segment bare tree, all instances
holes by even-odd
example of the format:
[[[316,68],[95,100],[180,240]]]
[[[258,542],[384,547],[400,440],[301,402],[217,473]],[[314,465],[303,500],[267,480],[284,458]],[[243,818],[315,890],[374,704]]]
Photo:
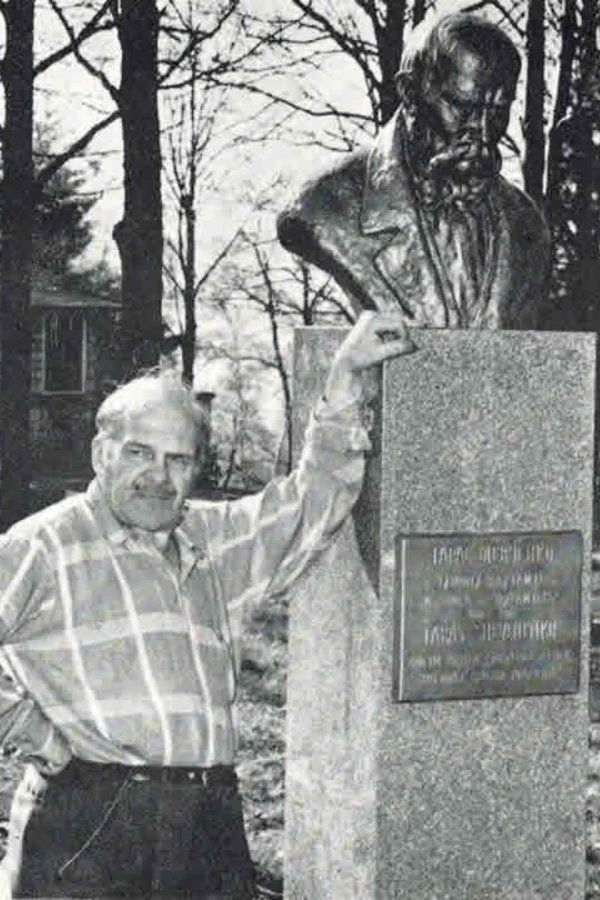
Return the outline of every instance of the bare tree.
[[[303,261],[284,254],[273,239],[261,240],[257,231],[244,229],[241,235],[240,250],[236,258],[229,261],[216,293],[216,301],[224,314],[232,306],[260,314],[266,324],[268,338],[263,342],[247,340],[236,358],[238,363],[254,364],[263,369],[276,372],[281,388],[284,408],[285,438],[280,459],[282,470],[289,472],[292,466],[291,451],[292,395],[289,368],[288,349],[291,328],[295,325],[351,324],[354,320],[353,312],[343,294],[329,277],[311,267]],[[214,357],[220,354],[231,360],[231,353],[225,347],[203,346]]]
[[[526,96],[524,122],[525,151],[523,172],[525,189],[541,207],[543,201],[544,183],[545,137],[544,128],[545,66],[545,0],[530,0],[528,14],[526,47],[527,69]]]
[[[56,63],[77,51],[83,43],[105,26],[104,20],[108,3],[102,4],[79,30],[72,32],[68,41],[34,64],[33,48],[34,36],[35,0],[5,0],[0,6],[6,32],[4,57],[1,64],[1,75],[5,100],[5,117],[2,135],[3,168],[2,187],[2,233],[0,258],[0,527],[6,527],[27,512],[31,471],[31,460],[29,431],[29,398],[31,379],[31,333],[30,308],[33,222],[35,204],[45,186],[62,165],[87,146],[97,133],[113,121],[108,116],[87,130],[34,174],[33,159],[33,102],[34,80]]]
[[[5,117],[3,134],[2,231],[0,258],[0,332],[2,343],[0,355],[0,439],[1,467],[0,498],[0,527],[5,528],[26,509],[30,474],[29,425],[29,395],[31,380],[31,328],[29,316],[31,280],[34,182],[32,149],[33,131],[33,64],[34,0],[12,0],[0,6],[6,27],[6,48],[2,66],[5,101]]]
[[[211,144],[219,115],[225,105],[222,91],[210,91],[199,79],[200,64],[198,47],[189,56],[189,79],[171,105],[171,126],[167,134],[167,152],[165,162],[165,176],[176,211],[176,224],[174,237],[167,234],[167,251],[164,269],[178,306],[180,300],[183,307],[178,333],[170,337],[165,344],[169,347],[180,346],[182,356],[182,379],[189,383],[193,383],[197,325],[197,307],[202,291],[233,247],[240,231],[239,227],[235,227],[211,260],[199,274],[197,263],[197,224],[203,184],[212,164]]]
[[[232,349],[230,358],[231,370],[221,395],[221,406],[214,423],[219,446],[223,455],[221,465],[223,473],[220,486],[225,493],[233,487],[247,491],[256,490],[264,485],[269,476],[269,471],[274,461],[274,437],[261,420],[254,397],[254,373]]]
[[[248,17],[248,31],[257,40],[264,39],[267,32],[271,56],[254,69],[246,69],[243,78],[236,78],[234,72],[214,73],[214,80],[246,93],[262,101],[261,111],[266,121],[265,133],[289,134],[289,125],[293,126],[296,136],[290,139],[297,143],[316,142],[329,149],[346,151],[352,150],[362,135],[373,133],[391,117],[398,103],[393,77],[398,68],[408,27],[421,21],[428,9],[434,6],[434,0],[350,0],[328,3],[318,0],[292,0],[282,8],[275,7],[270,16]],[[336,75],[328,82],[333,85],[352,76],[360,83],[368,104],[350,97],[341,99],[338,90],[330,96],[327,87],[327,70]],[[306,129],[306,138],[301,137],[302,123]],[[349,64],[340,70],[339,60]],[[319,123],[318,132],[310,126]]]
[[[162,333],[162,263],[163,249],[160,134],[158,107],[158,51],[159,15],[156,0],[122,0],[112,4],[121,48],[121,78],[119,90],[113,94],[120,112],[123,139],[124,195],[125,201],[123,218],[115,227],[113,232],[121,260],[123,361],[133,369],[158,363]]]
[[[114,119],[121,118],[123,146],[124,192],[124,212],[122,220],[116,224],[113,233],[121,260],[122,308],[122,363],[126,371],[156,363],[159,358],[162,333],[161,303],[162,299],[162,219],[160,134],[158,112],[158,56],[159,12],[156,0],[110,0],[108,5],[118,37],[121,67],[119,87],[113,85],[103,70],[77,47],[74,55],[88,73],[95,77],[115,104]],[[69,39],[73,36],[74,27],[66,11],[57,0],[49,0]]]
[[[576,55],[577,39],[577,0],[564,0],[564,7],[560,21],[560,50],[557,61],[558,69],[557,86],[549,135],[547,173],[545,191],[546,211],[555,195],[561,160],[561,148],[558,129],[561,122],[567,114],[572,94],[574,73],[573,68]]]

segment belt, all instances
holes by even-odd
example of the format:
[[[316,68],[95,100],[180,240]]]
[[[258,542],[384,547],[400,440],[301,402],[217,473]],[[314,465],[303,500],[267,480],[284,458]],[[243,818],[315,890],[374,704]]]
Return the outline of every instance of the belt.
[[[233,766],[218,765],[213,767],[202,768],[196,767],[165,767],[143,766],[129,768],[129,779],[135,782],[145,782],[149,781],[167,784],[196,783],[207,788],[214,786],[237,786],[237,777]]]
[[[77,784],[82,787],[86,781],[111,780],[121,783],[126,781],[135,783],[146,782],[165,784],[185,784],[208,788],[218,786],[237,787],[238,781],[233,765],[218,765],[211,767],[198,767],[176,766],[172,767],[152,766],[133,766],[116,763],[98,763],[73,758],[62,772],[52,777],[51,782],[56,785],[63,784]]]

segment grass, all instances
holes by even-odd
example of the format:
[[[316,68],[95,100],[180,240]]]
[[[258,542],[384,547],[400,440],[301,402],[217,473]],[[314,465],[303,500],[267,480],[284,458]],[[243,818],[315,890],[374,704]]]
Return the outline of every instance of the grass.
[[[283,858],[285,685],[287,664],[287,602],[281,598],[267,598],[254,611],[249,621],[245,639],[245,658],[242,668],[238,711],[240,730],[240,747],[237,767],[244,803],[246,827],[251,853],[257,869],[259,883],[277,895],[282,890],[283,876]]]

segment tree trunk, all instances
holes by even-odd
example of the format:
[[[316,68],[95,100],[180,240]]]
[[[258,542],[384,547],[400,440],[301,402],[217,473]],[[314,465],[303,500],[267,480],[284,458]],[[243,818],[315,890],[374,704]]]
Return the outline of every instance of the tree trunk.
[[[286,446],[285,471],[288,475],[292,470],[293,465],[292,452],[292,397],[289,377],[284,362],[279,333],[279,329],[275,304],[271,298],[267,309],[270,323],[273,347],[277,369],[282,387],[283,392],[286,435],[285,434]]]
[[[386,6],[384,27],[376,29],[376,36],[381,74],[380,101],[380,120],[378,125],[384,125],[393,115],[398,105],[398,97],[394,77],[398,70],[403,48],[406,5],[406,0],[389,0]]]
[[[120,253],[122,272],[122,340],[124,369],[129,372],[159,363],[162,332],[162,266],[163,252],[160,139],[157,94],[157,51],[159,16],[155,0],[121,0],[118,26],[122,57],[121,70],[120,105],[123,138],[125,206],[123,219],[115,226],[114,235]]]
[[[425,0],[415,0],[413,7],[413,16],[412,14],[413,27],[415,27],[424,19],[426,10],[425,5],[426,7]]]
[[[594,70],[597,64],[596,29],[600,24],[600,13],[597,8],[598,0],[583,0],[581,12],[580,50],[581,66],[581,82],[584,90],[589,87],[590,80],[594,75]],[[585,98],[579,97],[580,102]]]
[[[545,84],[544,80],[545,70],[544,62],[545,54],[544,34],[545,14],[545,0],[530,0],[528,13],[526,50],[527,60],[527,78],[524,133],[525,139],[524,179],[525,189],[536,202],[541,206],[543,198],[545,142],[544,135],[544,100]]]
[[[196,196],[197,164],[201,161],[202,153],[198,148],[198,117],[196,97],[197,57],[194,50],[190,62],[189,111],[190,127],[189,164],[187,192],[180,197],[185,219],[186,239],[184,269],[184,297],[185,324],[181,342],[182,358],[182,377],[184,382],[193,385],[196,344],[196,300],[197,296],[196,279]]]
[[[576,0],[565,0],[563,15],[561,21],[561,46],[559,62],[559,71],[553,119],[554,126],[567,114],[572,89],[573,77],[573,63],[575,58],[577,41],[577,19],[576,10],[577,4]]]
[[[181,337],[182,363],[182,380],[191,385],[193,384],[196,343],[196,314],[195,310],[196,298],[195,230],[196,215],[194,205],[195,183],[190,183],[191,194],[181,198],[184,208],[186,231],[186,250],[184,280],[184,304],[185,324],[183,333]],[[193,174],[191,182],[195,182],[195,174]],[[192,167],[193,173],[196,167]]]
[[[11,0],[2,6],[6,29],[6,48],[2,67],[5,101],[5,120],[3,138],[2,229],[0,253],[0,528],[4,529],[28,512],[31,470],[30,423],[31,353],[32,349],[30,311],[33,204],[32,130],[33,126],[33,56],[34,0]]]
[[[559,170],[561,162],[561,148],[557,128],[567,113],[571,96],[573,80],[573,65],[575,60],[577,27],[576,12],[576,0],[565,0],[564,9],[561,25],[561,48],[559,62],[559,70],[552,125],[549,137],[548,157],[545,200],[547,213],[552,219],[552,206],[556,201],[556,191],[560,174]]]

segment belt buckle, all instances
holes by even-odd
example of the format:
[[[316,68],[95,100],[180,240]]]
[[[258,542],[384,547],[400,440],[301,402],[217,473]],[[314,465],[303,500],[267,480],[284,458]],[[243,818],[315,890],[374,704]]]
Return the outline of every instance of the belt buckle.
[[[145,772],[139,771],[135,771],[135,767],[130,776],[130,780],[137,782],[146,782],[150,780],[150,776]]]
[[[204,788],[208,788],[210,785],[210,770],[203,768],[190,768],[185,770],[185,773],[187,780],[193,782],[201,784]]]

